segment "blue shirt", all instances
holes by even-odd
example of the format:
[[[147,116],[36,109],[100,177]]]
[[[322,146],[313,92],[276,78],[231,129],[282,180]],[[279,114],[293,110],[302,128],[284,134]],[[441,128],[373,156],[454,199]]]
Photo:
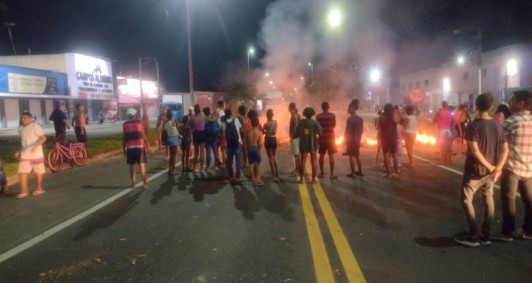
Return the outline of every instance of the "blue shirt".
[[[363,120],[360,116],[354,115],[353,115],[347,119],[346,126],[345,135],[346,143],[349,144],[356,145],[360,145],[360,143],[363,131]]]

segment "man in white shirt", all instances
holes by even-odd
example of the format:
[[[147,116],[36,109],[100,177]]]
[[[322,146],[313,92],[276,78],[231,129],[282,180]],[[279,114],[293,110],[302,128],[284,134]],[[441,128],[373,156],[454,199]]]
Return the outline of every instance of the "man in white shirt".
[[[42,177],[45,172],[43,147],[42,146],[46,141],[46,137],[40,125],[33,122],[33,115],[29,112],[23,112],[21,115],[21,122],[22,126],[20,129],[20,134],[21,138],[20,147],[15,153],[16,158],[20,157],[18,169],[21,187],[21,191],[15,198],[23,198],[29,195],[27,180],[28,178],[28,174],[33,170],[37,176],[37,189],[31,194],[35,196],[43,194],[45,192],[42,187]]]

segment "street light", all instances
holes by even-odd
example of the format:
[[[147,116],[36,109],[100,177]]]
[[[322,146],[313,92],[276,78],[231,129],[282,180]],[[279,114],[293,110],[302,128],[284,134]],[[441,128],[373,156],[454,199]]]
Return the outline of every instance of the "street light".
[[[464,56],[461,55],[457,57],[457,63],[460,65],[464,65],[465,61],[465,60]]]
[[[328,18],[328,24],[332,27],[338,27],[341,25],[342,15],[339,9],[335,8],[332,8],[328,13],[327,20]]]
[[[248,49],[247,54],[247,78],[249,82],[249,77],[250,61],[250,55],[254,55],[255,50],[252,47]]]
[[[10,38],[10,39],[14,54],[15,55],[17,54],[16,51],[15,47],[11,30],[12,29],[10,28],[15,26],[15,24],[11,22],[12,23],[5,22],[3,26],[7,28]]]
[[[144,61],[147,61],[155,63],[156,69],[156,71],[157,81],[159,85],[159,66],[157,58],[151,57],[140,57],[138,58],[139,64],[139,76],[140,94],[140,98],[142,109],[143,114],[142,121],[144,128],[146,134],[148,134],[150,125],[149,122],[149,118],[147,112],[147,102],[144,98],[143,96],[142,75],[142,68]],[[159,88],[158,91],[160,92]]]
[[[479,27],[476,31],[477,35],[476,38],[478,41],[478,45],[477,49],[478,55],[477,59],[478,73],[478,94],[482,94],[482,38],[483,36],[480,28]],[[475,31],[475,30],[462,29],[453,30],[455,35],[459,34],[463,34],[463,33]]]
[[[372,69],[370,72],[370,78],[371,82],[376,83],[380,80],[381,76],[381,72],[377,69]]]

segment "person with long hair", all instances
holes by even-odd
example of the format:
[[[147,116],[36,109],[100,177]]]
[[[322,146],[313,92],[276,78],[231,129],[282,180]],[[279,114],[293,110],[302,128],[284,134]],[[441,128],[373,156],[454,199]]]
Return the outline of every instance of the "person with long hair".
[[[273,177],[279,177],[278,167],[276,158],[277,140],[276,136],[277,130],[277,121],[272,119],[274,115],[272,109],[268,109],[266,113],[267,118],[267,122],[263,125],[263,132],[265,135],[264,142],[265,148],[269,161],[271,172]]]
[[[317,166],[316,161],[316,157],[319,145],[318,140],[318,135],[321,135],[322,131],[320,124],[316,121],[311,118],[315,115],[315,110],[310,107],[306,107],[303,112],[304,119],[301,120],[296,128],[295,137],[299,139],[299,149],[301,157],[301,162],[299,168],[299,183],[302,184],[303,182],[305,165],[308,155],[310,155],[311,166],[312,174],[312,184],[317,183],[316,176]]]
[[[178,121],[174,117],[172,111],[166,111],[166,122],[164,125],[164,129],[167,133],[167,137],[166,144],[169,150],[169,158],[168,175],[178,175],[175,168],[177,156],[177,150],[179,143],[178,139],[179,133],[177,128],[179,127]]]
[[[391,176],[393,178],[398,178],[398,170],[397,149],[398,135],[397,128],[397,124],[394,119],[394,109],[392,104],[389,103],[384,106],[383,113],[379,121],[379,133],[384,159],[384,163],[385,171],[383,177]],[[390,154],[393,160],[393,173],[390,172],[390,167],[389,162]]]
[[[441,104],[441,109],[434,115],[433,121],[436,125],[438,130],[438,141],[440,145],[441,149],[441,164],[446,165],[450,163],[451,159],[451,132],[452,116],[449,110],[447,101],[443,101]]]
[[[194,150],[193,165],[192,169],[194,173],[203,172],[203,167],[205,160],[205,146],[206,142],[205,131],[206,121],[205,117],[202,112],[199,104],[194,105],[194,118],[189,122],[192,130]],[[199,169],[197,168],[198,158],[199,156]]]

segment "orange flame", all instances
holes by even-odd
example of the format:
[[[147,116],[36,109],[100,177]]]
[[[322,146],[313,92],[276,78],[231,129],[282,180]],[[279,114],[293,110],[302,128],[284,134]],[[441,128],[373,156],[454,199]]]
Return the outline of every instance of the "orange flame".
[[[424,133],[420,133],[418,132],[416,136],[416,141],[421,143],[426,144],[435,145],[436,143],[436,137],[429,135],[428,135]]]
[[[343,144],[344,138],[343,134],[342,136],[341,136],[335,140],[336,145],[340,145]]]

